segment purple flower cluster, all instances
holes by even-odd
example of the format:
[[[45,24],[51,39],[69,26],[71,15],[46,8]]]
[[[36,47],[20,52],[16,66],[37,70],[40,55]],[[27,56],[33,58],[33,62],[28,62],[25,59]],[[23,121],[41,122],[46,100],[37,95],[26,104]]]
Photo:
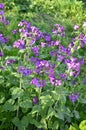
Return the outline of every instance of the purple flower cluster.
[[[17,61],[13,59],[7,59],[6,62],[6,66],[7,66],[12,63],[15,63]]]
[[[85,45],[86,36],[83,34],[81,34],[77,37],[73,38],[71,43],[67,46],[69,47],[64,47],[64,46],[60,44],[60,40],[55,40],[54,42],[51,38],[50,34],[43,32],[40,31],[37,27],[33,26],[28,22],[23,20],[17,25],[20,27],[19,32],[21,33],[22,37],[22,38],[14,42],[13,47],[15,47],[19,49],[25,49],[27,40],[24,39],[29,39],[30,43],[30,47],[31,51],[35,54],[36,57],[33,57],[30,58],[30,62],[34,64],[35,66],[34,70],[33,71],[34,74],[39,74],[41,76],[47,75],[51,84],[54,86],[61,86],[62,84],[62,80],[67,80],[68,75],[69,76],[72,76],[77,77],[80,73],[80,68],[84,63],[84,59],[81,59],[80,62],[77,58],[73,58],[72,55],[72,50],[76,50],[78,46],[76,43],[77,40],[79,40],[81,44],[81,47],[84,43]],[[50,53],[51,57],[55,56],[57,59],[56,63],[57,61],[60,64],[61,61],[61,64],[65,64],[65,67],[66,69],[64,73],[62,71],[61,73],[56,75],[54,69],[56,69],[56,67],[53,63],[53,66],[49,61],[40,59],[38,58],[37,57],[40,57],[40,53],[39,51],[40,47],[46,49],[46,47],[52,47],[56,46],[57,49],[50,51]],[[53,32],[55,35],[64,36],[65,36],[65,31],[64,27],[59,24],[56,24],[54,29]],[[44,83],[37,78],[33,78],[35,79],[32,79],[31,83],[38,87],[42,87],[42,85],[39,85]],[[78,25],[75,25],[74,28],[76,31],[79,28]],[[13,31],[14,35],[18,30],[17,29]],[[38,43],[36,41],[40,40],[40,44],[38,46]],[[33,45],[37,43],[37,45]]]
[[[19,66],[17,72],[23,75],[24,76],[29,76],[32,72],[33,71],[29,69],[22,66]]]
[[[5,18],[4,13],[5,12],[1,9],[4,9],[4,4],[0,3],[0,22],[1,22],[6,25],[10,24],[9,23],[9,21]]]
[[[80,48],[83,48],[85,46],[86,42],[86,35],[83,33],[80,34],[74,38],[72,38],[72,40],[70,44],[69,43],[69,48],[74,51]]]
[[[21,49],[19,50],[24,49],[25,49],[25,41],[23,39],[19,39],[19,40],[14,42],[13,47],[16,48]]]
[[[78,100],[79,96],[79,93],[74,94],[73,92],[70,96],[69,94],[69,98],[72,103],[74,103]]]
[[[62,83],[61,80],[56,78],[55,76],[55,72],[54,71],[55,65],[50,64],[49,62],[45,60],[41,60],[37,58],[32,57],[30,60],[30,61],[36,65],[36,68],[33,72],[37,74],[41,74],[39,75],[43,74],[47,74],[47,75],[49,78],[51,84],[55,86],[59,86],[63,84]],[[33,79],[37,81],[39,79]]]
[[[62,37],[66,36],[65,35],[65,31],[64,27],[59,24],[55,24],[55,29],[52,31],[54,35],[60,35]]]
[[[33,46],[35,47],[31,47],[31,49],[37,57],[39,54],[39,47],[37,46]]]
[[[77,77],[80,73],[80,66],[85,63],[84,62],[83,60],[85,59],[81,59],[80,63],[77,58],[72,58],[70,59],[66,59],[65,62],[66,66],[67,64],[69,75],[72,76]]]
[[[22,33],[23,37],[25,38],[29,38],[30,40],[30,45],[32,46],[35,42],[41,38],[41,34],[40,30],[36,27],[34,26],[30,26],[32,25],[28,22],[23,20],[24,21],[22,21],[17,25],[23,28],[19,29],[19,32]]]
[[[40,80],[37,78],[33,78],[30,83],[30,84],[34,85],[39,88],[41,88],[45,86],[46,86],[46,81],[44,80]]]
[[[50,82],[53,86],[61,86],[62,85],[62,81],[61,80],[56,78],[55,76],[55,72],[53,68],[51,66],[48,71],[48,75]]]
[[[9,40],[9,38],[5,38],[2,33],[1,35],[0,33],[0,43],[7,43]]]
[[[0,3],[0,9],[4,9],[4,4]]]

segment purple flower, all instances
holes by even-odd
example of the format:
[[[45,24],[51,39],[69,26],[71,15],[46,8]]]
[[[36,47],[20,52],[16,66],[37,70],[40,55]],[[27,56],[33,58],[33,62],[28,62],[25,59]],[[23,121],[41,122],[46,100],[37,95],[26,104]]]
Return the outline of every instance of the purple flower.
[[[9,40],[9,38],[5,38],[2,33],[1,35],[0,33],[0,42],[3,43],[7,43]]]
[[[0,13],[0,15],[4,15],[4,11],[1,10]]]
[[[86,27],[86,22],[84,22],[83,25],[83,27]]]
[[[32,84],[39,88],[46,86],[46,81],[44,80],[40,80],[37,78],[33,78],[30,83],[31,84]]]
[[[68,68],[68,72],[70,76],[72,76],[77,77],[80,73],[80,69],[81,65],[83,62],[83,60],[80,61],[80,63],[77,59],[77,58],[72,57],[70,61],[70,59],[66,59],[65,61],[65,65],[66,64]]]
[[[10,24],[9,23],[8,19],[7,21],[4,15],[2,15],[0,19],[0,23],[1,22],[6,25]]]
[[[35,62],[39,61],[39,59],[35,57],[31,57],[30,60],[31,63],[37,63]]]
[[[52,33],[55,35],[60,35],[61,37],[65,36],[65,31],[64,27],[59,24],[55,24],[55,29],[53,29]]]
[[[18,24],[18,26],[22,26],[21,27],[25,25],[27,25],[27,21],[23,20],[19,22],[21,23]]]
[[[36,39],[34,38],[30,40],[30,45],[32,46],[36,41]]]
[[[39,47],[37,46],[32,47],[31,49],[35,54],[37,57],[39,54]]]
[[[51,39],[50,35],[48,33],[45,37],[46,42],[49,42]]]
[[[14,42],[13,47],[15,48],[19,48],[21,51],[21,49],[25,49],[25,41],[23,39],[19,39],[19,40]]]
[[[86,84],[86,76],[83,81],[83,84]]]
[[[18,29],[14,29],[16,30],[12,30],[12,34],[16,34],[18,31]]]
[[[81,58],[80,63],[82,65],[84,65],[85,61],[84,62],[84,58]]]
[[[72,103],[74,103],[78,100],[79,96],[79,93],[74,94],[73,92],[70,96],[69,94],[69,98]]]
[[[42,48],[46,47],[46,43],[42,42],[41,41],[41,46]]]
[[[0,3],[0,9],[4,9],[4,4]]]
[[[57,60],[61,62],[64,60],[65,56],[61,55],[58,55],[58,56]]]
[[[61,86],[62,85],[62,81],[58,79],[56,79],[54,75],[49,75],[49,79],[51,84],[55,86]]]
[[[6,69],[2,66],[0,66],[0,69],[2,70]]]
[[[58,79],[56,79],[54,85],[57,86],[61,86],[62,85],[62,81]]]
[[[32,72],[33,71],[27,68],[22,67],[24,66],[19,66],[17,72],[22,74],[24,76],[29,76]]]
[[[78,30],[79,29],[79,25],[74,25],[74,30]]]
[[[0,57],[4,56],[3,52],[0,51]]]
[[[72,41],[68,46],[70,49],[74,46],[74,43]]]
[[[67,78],[66,74],[61,73],[60,76],[62,79],[66,79]]]
[[[38,102],[38,98],[35,96],[32,100],[32,101],[35,106]]]
[[[50,41],[50,46],[56,46],[60,45],[60,41],[58,40],[54,41]]]
[[[75,84],[76,86],[76,81],[74,79],[72,82],[73,87]]]
[[[9,59],[7,60],[6,61],[6,66],[7,66],[12,63],[15,63],[17,61],[13,59]]]
[[[49,55],[50,54],[52,56],[56,56],[57,54],[57,50],[53,50],[55,51],[50,51]]]

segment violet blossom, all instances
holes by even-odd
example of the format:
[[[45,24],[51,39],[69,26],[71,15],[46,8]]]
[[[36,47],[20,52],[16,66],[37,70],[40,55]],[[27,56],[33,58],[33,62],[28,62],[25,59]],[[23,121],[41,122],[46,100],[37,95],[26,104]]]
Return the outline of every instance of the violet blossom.
[[[23,39],[19,39],[19,40],[14,42],[13,47],[16,48],[21,49],[19,50],[24,49],[25,49],[25,41]]]
[[[69,95],[69,98],[72,103],[74,103],[78,100],[79,96],[79,93],[74,93],[76,94],[72,93],[73,94]]]
[[[32,72],[33,71],[29,69],[22,66],[19,66],[17,72],[23,75],[24,76],[29,76]]]

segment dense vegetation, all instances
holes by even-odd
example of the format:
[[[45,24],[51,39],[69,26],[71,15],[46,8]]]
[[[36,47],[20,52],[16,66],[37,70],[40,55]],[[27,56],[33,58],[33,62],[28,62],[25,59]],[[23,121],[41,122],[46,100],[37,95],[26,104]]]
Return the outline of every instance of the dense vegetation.
[[[76,0],[14,0],[0,0],[0,130],[63,130],[86,130],[86,52],[85,54],[86,48],[86,5],[84,2]]]

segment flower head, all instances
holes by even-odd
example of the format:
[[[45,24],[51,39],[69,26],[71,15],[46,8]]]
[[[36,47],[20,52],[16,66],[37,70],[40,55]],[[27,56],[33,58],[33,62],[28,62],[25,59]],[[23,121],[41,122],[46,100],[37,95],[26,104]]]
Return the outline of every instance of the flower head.
[[[33,97],[32,101],[34,105],[38,103],[38,99],[35,95],[35,97]]]
[[[21,49],[25,49],[25,41],[23,39],[19,39],[19,40],[14,42],[13,47],[15,48],[19,48],[21,51]]]
[[[73,92],[70,96],[69,94],[69,100],[70,98],[71,102],[75,103],[78,99],[79,97],[79,93],[74,94]]]
[[[74,30],[78,30],[79,29],[79,25],[75,25],[74,28]]]
[[[4,9],[4,4],[0,3],[0,9]]]
[[[29,76],[32,72],[33,71],[27,68],[22,67],[24,66],[19,66],[17,72],[22,74],[24,76]]]

